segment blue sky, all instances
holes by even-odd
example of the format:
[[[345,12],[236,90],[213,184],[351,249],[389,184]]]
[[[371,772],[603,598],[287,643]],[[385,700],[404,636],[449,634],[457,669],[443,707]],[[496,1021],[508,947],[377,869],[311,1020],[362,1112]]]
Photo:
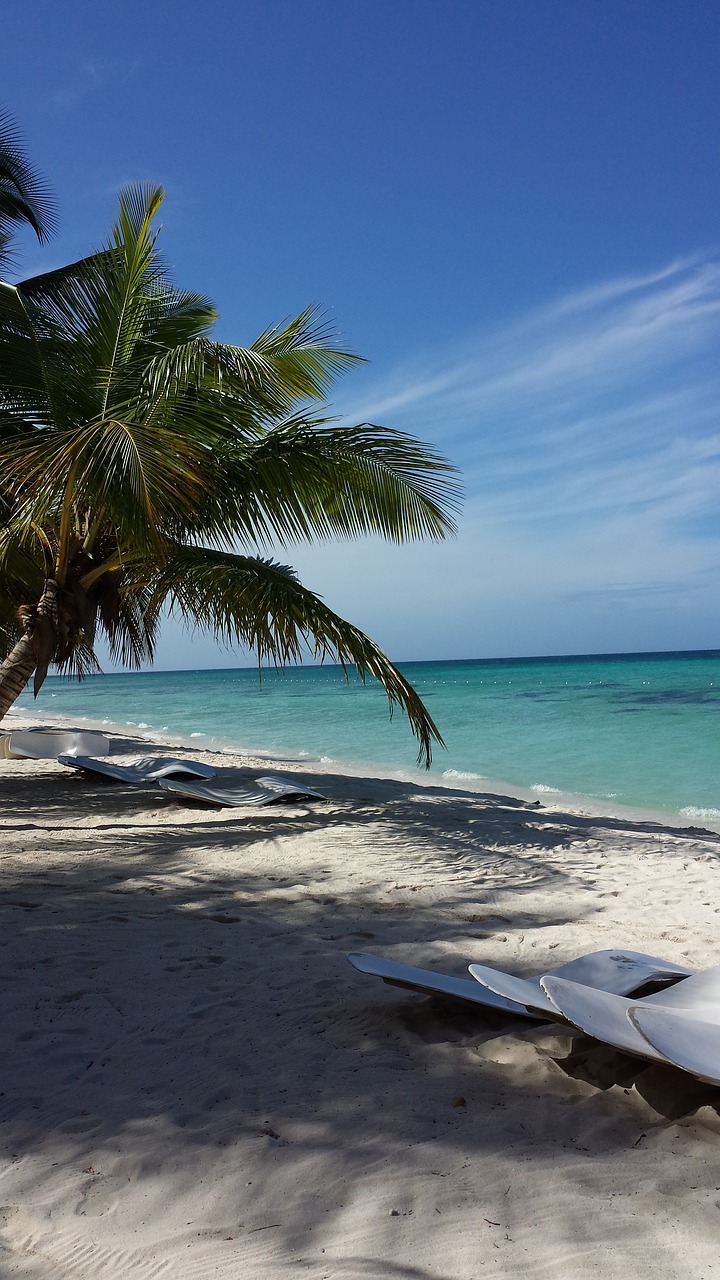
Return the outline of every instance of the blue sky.
[[[720,9],[714,0],[228,0],[102,3],[6,0],[2,101],[17,119],[31,157],[57,194],[62,231],[44,250],[24,238],[19,275],[50,268],[100,245],[114,216],[118,187],[149,178],[167,187],[162,244],[179,284],[209,293],[220,310],[219,338],[247,344],[268,324],[318,302],[367,364],[337,386],[336,411],[414,432],[444,451],[463,473],[467,495],[457,540],[441,546],[387,548],[374,542],[302,548],[283,554],[330,604],[374,636],[396,660],[713,647],[720,645],[720,252],[718,215],[720,190]],[[170,626],[158,652],[161,666],[233,665],[239,659]]]

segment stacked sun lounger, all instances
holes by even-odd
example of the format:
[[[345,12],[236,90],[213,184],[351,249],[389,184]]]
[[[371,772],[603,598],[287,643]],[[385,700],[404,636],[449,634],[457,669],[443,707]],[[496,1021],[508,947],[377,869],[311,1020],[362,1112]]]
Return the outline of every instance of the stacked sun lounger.
[[[57,759],[60,754],[75,755],[81,753],[87,753],[97,756],[109,755],[110,751],[110,741],[104,734],[94,731],[44,728],[39,727],[21,731],[11,731],[0,736],[0,756],[9,759],[22,758],[45,759]]]
[[[358,971],[382,978],[383,982],[432,995],[441,995],[525,1017],[563,1022],[609,1045],[648,1060],[676,1066],[708,1083],[720,1085],[720,965],[700,973],[641,952],[607,950],[591,953],[526,980],[479,964],[468,965],[473,982],[369,955],[349,954],[348,959]]]

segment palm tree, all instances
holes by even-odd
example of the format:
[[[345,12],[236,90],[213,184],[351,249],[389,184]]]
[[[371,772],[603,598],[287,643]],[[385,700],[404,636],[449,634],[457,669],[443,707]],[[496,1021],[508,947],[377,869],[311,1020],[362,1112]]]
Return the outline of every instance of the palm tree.
[[[11,257],[9,248],[11,241],[13,227],[17,224],[27,224],[33,229],[40,243],[47,240],[54,229],[55,219],[53,205],[44,182],[28,164],[13,121],[6,112],[0,111],[0,269],[6,269]]]
[[[417,537],[444,538],[450,531],[459,489],[454,470],[442,457],[403,433],[366,424],[346,428],[325,415],[319,403],[334,377],[357,360],[336,343],[314,310],[264,332],[249,349],[214,342],[210,333],[217,315],[208,299],[174,288],[158,253],[153,221],[163,199],[162,189],[144,185],[124,191],[111,237],[102,252],[60,271],[0,289],[0,651],[0,720],[33,673],[36,694],[50,666],[80,677],[99,668],[93,645],[98,628],[106,635],[113,657],[132,667],[152,660],[160,619],[169,612],[225,641],[254,647],[260,663],[288,664],[310,652],[379,679],[393,706],[407,714],[426,765],[439,734],[419,696],[376,644],[300,583],[293,570],[257,552],[311,538],[379,533],[395,542]]]

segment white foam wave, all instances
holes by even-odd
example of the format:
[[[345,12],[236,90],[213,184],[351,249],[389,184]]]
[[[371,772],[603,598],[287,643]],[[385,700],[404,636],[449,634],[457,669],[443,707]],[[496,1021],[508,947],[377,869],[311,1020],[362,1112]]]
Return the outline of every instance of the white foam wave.
[[[561,794],[561,789],[540,783],[531,784],[530,790],[534,792],[556,794]]]
[[[483,780],[483,775],[472,772],[453,769],[448,769],[443,771],[442,776],[445,778],[449,778],[472,781],[479,780]]]
[[[716,820],[720,819],[720,809],[711,807],[706,807],[688,806],[681,809],[680,812],[683,816],[694,818],[702,818]]]

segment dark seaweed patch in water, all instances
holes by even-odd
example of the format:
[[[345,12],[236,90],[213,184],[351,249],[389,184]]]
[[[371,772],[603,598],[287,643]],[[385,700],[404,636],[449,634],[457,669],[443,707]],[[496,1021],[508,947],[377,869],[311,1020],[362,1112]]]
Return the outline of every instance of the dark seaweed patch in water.
[[[604,696],[608,690],[622,687],[599,682],[595,684],[566,684],[560,687],[532,690],[518,690],[515,696],[522,698],[551,701],[565,701],[569,694],[581,693],[587,696]]]
[[[515,696],[521,699],[564,702],[570,694],[582,693],[586,697],[607,697],[609,701],[632,704],[616,709],[616,713],[630,713],[649,706],[679,707],[684,706],[706,706],[720,711],[720,690],[713,689],[667,690],[630,690],[616,682],[599,682],[595,684],[568,684],[560,688],[518,690]]]
[[[669,690],[665,691],[629,692],[624,697],[640,706],[657,705],[720,705],[720,692],[706,690]]]
[[[557,699],[561,696],[559,692],[555,690],[531,690],[527,691],[518,691],[516,696],[520,698],[540,700],[548,700]]]

